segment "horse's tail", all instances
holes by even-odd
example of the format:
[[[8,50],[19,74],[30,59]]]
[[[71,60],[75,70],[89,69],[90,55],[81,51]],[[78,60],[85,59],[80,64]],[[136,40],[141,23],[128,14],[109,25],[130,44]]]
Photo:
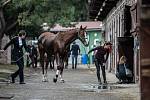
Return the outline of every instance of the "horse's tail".
[[[38,42],[37,45],[38,43],[38,48],[41,49],[43,49],[44,48],[42,44],[43,36],[41,34],[38,38]]]
[[[42,44],[43,43],[38,43],[38,47],[39,49],[43,49],[44,48]]]
[[[42,35],[41,34],[38,38],[38,43],[40,43],[42,39]]]

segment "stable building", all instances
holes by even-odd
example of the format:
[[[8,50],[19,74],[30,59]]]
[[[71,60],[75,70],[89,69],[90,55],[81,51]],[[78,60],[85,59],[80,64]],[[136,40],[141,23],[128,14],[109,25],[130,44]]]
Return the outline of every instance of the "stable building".
[[[103,29],[105,35],[105,39],[106,41],[110,41],[113,45],[113,49],[108,61],[108,70],[114,72],[116,72],[116,67],[120,57],[124,55],[126,57],[129,64],[130,68],[134,75],[133,80],[134,83],[138,82],[139,78],[139,36],[136,29],[137,29],[137,26],[136,26],[138,22],[137,17],[137,1],[135,0],[91,0],[90,5],[90,9],[89,14],[90,12],[90,18],[96,21],[102,21],[103,23],[102,29]]]
[[[131,69],[134,75],[133,80],[135,83],[139,84],[141,95],[141,100],[149,100],[150,98],[150,94],[149,96],[150,90],[150,49],[149,45],[150,37],[150,4],[149,0],[89,0],[90,5],[89,10],[89,18],[93,20],[103,21],[103,27],[105,34],[105,40],[111,41],[113,44],[113,51],[109,59],[109,63],[108,63],[110,72],[111,71],[115,71],[117,63],[118,59],[119,60],[120,56],[125,55],[127,58],[130,65],[130,69]]]

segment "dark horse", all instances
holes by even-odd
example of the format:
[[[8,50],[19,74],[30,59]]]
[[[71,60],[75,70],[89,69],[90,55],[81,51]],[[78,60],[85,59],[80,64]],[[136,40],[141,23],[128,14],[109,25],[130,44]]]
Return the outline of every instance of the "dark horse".
[[[56,75],[53,80],[55,82],[57,82],[57,79],[60,72],[60,77],[62,82],[64,82],[64,81],[62,77],[64,66],[65,54],[66,56],[65,52],[66,48],[74,41],[77,39],[78,39],[86,46],[88,46],[88,43],[86,42],[85,33],[86,27],[82,28],[82,26],[80,26],[80,29],[73,29],[68,31],[62,32],[56,33],[58,34],[54,34],[50,32],[48,32],[42,33],[39,37],[38,41],[38,45],[40,56],[40,60],[42,68],[43,76],[43,81],[48,81],[47,78],[47,66],[45,66],[46,72],[45,74],[44,71],[44,55],[46,52],[48,59],[51,59],[52,55],[54,55],[56,60],[57,68]]]

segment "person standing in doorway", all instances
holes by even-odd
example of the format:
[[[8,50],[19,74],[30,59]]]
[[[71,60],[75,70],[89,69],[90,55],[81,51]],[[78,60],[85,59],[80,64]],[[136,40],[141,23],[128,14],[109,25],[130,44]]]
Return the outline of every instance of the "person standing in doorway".
[[[14,51],[15,53],[14,54],[15,60],[19,68],[17,71],[12,74],[11,75],[11,83],[15,83],[15,78],[19,75],[20,80],[20,84],[25,84],[24,79],[24,71],[23,73],[24,67],[24,62],[23,57],[24,53],[23,55],[23,49],[22,48],[24,47],[26,51],[27,52],[28,52],[28,48],[27,48],[25,39],[26,35],[26,32],[23,30],[21,30],[18,35],[19,36],[17,36],[13,38],[8,42],[4,48],[5,51],[10,45],[14,45]],[[26,53],[27,55],[29,54],[27,53]]]
[[[100,76],[100,67],[101,67],[104,83],[105,85],[107,83],[106,78],[105,68],[105,64],[108,58],[111,47],[112,44],[109,42],[107,42],[103,45],[105,46],[98,46],[92,49],[88,52],[88,54],[93,51],[96,51],[95,58],[95,64],[97,72],[97,76],[99,84],[102,84]]]
[[[78,44],[75,43],[77,42],[73,42],[73,44],[71,48],[72,56],[72,69],[76,68],[75,69],[77,68],[77,60],[78,56],[80,53],[80,48]]]

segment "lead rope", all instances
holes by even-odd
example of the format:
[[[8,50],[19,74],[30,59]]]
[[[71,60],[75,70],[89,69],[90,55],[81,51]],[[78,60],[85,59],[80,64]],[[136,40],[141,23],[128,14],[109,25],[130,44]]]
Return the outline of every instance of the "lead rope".
[[[21,59],[26,55],[24,53],[23,56],[22,56],[15,61],[12,61],[10,62],[15,63]],[[4,54],[4,53],[0,53],[3,54]],[[0,51],[1,52],[1,49]],[[27,61],[27,60],[26,59],[26,61]]]
[[[22,55],[24,56],[22,56],[15,61],[12,61],[12,63],[16,63],[17,62],[25,56],[25,54]]]

